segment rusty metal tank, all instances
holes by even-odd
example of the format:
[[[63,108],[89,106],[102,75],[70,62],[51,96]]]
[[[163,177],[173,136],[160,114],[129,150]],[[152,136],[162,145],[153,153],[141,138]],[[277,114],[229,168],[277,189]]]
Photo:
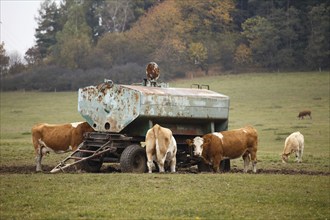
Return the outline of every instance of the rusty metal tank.
[[[116,84],[109,80],[105,80],[102,84],[95,86],[90,86],[79,89],[78,96],[78,111],[95,130],[101,132],[124,133],[130,136],[145,136],[146,132],[153,124],[157,123],[172,130],[173,134],[179,136],[185,136],[202,135],[210,132],[226,130],[228,125],[229,107],[229,97],[225,95],[198,86],[195,88],[171,88],[166,84],[149,83],[146,81],[138,85],[126,85]]]
[[[199,171],[209,171],[209,165],[204,163],[202,159],[193,155],[193,149],[187,146],[186,139],[204,135],[211,132],[227,130],[228,126],[229,106],[229,97],[225,95],[209,90],[208,86],[194,85],[194,88],[172,88],[164,83],[158,83],[159,73],[159,66],[152,61],[146,68],[146,78],[143,83],[130,85],[115,84],[109,79],[98,85],[80,88],[78,92],[78,111],[89,124],[94,128],[95,132],[85,132],[83,141],[78,149],[53,169],[55,173],[79,162],[80,168],[88,172],[99,172],[103,163],[119,163],[121,172],[132,172],[141,173],[147,170],[147,160],[144,146],[145,136],[148,130],[156,123],[171,130],[177,142],[176,167],[188,168],[197,165]],[[230,169],[230,162],[228,158],[220,163],[221,169],[225,171]],[[68,164],[72,159],[73,163]]]

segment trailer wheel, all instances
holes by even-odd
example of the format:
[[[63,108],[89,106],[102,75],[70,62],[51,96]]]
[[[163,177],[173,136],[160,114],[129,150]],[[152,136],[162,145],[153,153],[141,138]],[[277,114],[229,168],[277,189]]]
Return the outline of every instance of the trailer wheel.
[[[79,163],[78,166],[80,169],[86,171],[86,172],[95,173],[99,172],[103,163],[102,161],[98,161],[90,159],[91,160],[86,160]],[[86,153],[81,152],[77,152],[76,155],[78,157],[86,157]]]
[[[229,172],[230,170],[230,159],[225,159],[221,161],[220,164],[220,168],[222,172]]]
[[[210,165],[207,164],[203,161],[199,161],[197,165],[199,173],[200,172],[212,172],[212,167],[211,169]]]
[[[146,172],[147,168],[147,166],[146,162],[147,162],[145,149],[138,145],[128,145],[122,153],[120,159],[120,163],[121,171],[124,172],[142,173]]]
[[[213,171],[210,165],[209,165],[205,163],[203,162],[205,161],[199,161],[197,167],[198,165],[198,171],[201,172],[211,172]],[[230,159],[225,159],[220,162],[220,168],[221,172],[229,172],[230,170]]]

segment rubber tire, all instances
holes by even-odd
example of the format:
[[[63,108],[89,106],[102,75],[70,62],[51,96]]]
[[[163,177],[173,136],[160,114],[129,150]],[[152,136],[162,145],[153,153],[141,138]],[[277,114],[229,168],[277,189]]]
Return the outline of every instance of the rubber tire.
[[[200,161],[197,166],[198,166],[198,171],[201,172],[213,172],[213,170],[210,165],[209,165],[205,163],[203,162],[205,161]],[[230,159],[225,159],[220,162],[220,171],[223,172],[229,172],[230,170]]]
[[[102,166],[103,162],[94,161],[90,160],[86,160],[77,164],[80,169],[90,173],[98,173],[100,170]],[[77,152],[76,155],[78,157],[83,157],[85,156],[83,152]]]
[[[222,160],[220,164],[220,168],[222,172],[229,172],[230,170],[230,159],[226,159]]]
[[[213,171],[210,165],[206,164],[202,159],[201,161],[199,161],[197,165],[199,173],[200,172],[213,172]]]
[[[143,173],[147,171],[147,161],[145,148],[142,147],[138,145],[129,145],[129,146],[125,148],[121,155],[120,160],[120,162],[121,172],[128,173]]]

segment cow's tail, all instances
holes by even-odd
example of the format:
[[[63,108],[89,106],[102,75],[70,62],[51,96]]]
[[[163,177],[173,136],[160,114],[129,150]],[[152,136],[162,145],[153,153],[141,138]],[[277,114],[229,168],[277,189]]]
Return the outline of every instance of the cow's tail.
[[[160,126],[157,124],[155,124],[152,129],[155,140],[154,139],[155,149],[155,154],[154,156],[157,161],[157,157],[159,149],[158,134],[159,134]]]
[[[153,132],[156,140],[158,139],[158,135],[160,128],[161,127],[157,124],[155,124],[153,128]]]

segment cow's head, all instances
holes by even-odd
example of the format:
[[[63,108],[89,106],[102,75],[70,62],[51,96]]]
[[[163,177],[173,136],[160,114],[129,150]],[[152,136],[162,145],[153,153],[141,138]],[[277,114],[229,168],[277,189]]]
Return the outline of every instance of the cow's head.
[[[186,142],[188,145],[188,146],[193,147],[194,152],[194,156],[200,156],[202,155],[204,139],[198,136],[193,139],[194,140],[187,139]]]
[[[287,163],[288,161],[288,155],[284,154],[281,155],[282,159],[282,163]]]

